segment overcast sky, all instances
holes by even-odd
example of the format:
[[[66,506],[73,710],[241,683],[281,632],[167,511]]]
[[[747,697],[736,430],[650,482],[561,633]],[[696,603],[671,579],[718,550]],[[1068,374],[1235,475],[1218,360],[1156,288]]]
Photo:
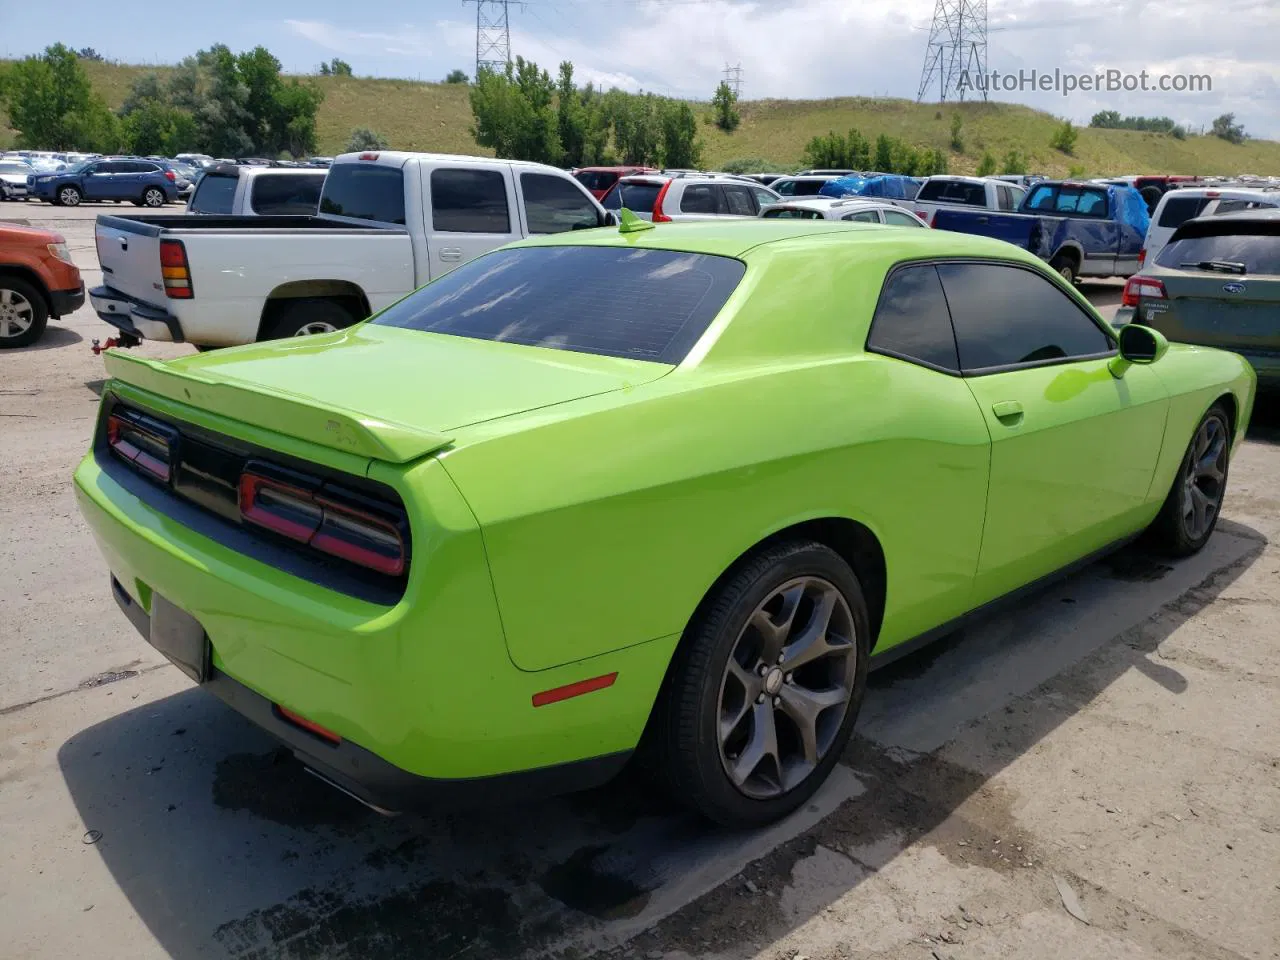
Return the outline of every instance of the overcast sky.
[[[743,66],[744,98],[879,95],[915,98],[934,0],[858,3],[841,0],[755,0],[531,0],[510,8],[512,50],[554,71],[560,59],[572,60],[580,77],[622,87],[707,99],[729,63]],[[1000,92],[991,98],[1025,103],[1086,123],[1095,110],[1114,109],[1126,114],[1166,115],[1197,128],[1224,112],[1235,112],[1250,134],[1280,139],[1280,0],[1034,0],[1023,5],[990,0],[989,69],[1096,72],[1113,69],[1134,73],[1211,75],[1211,93],[1092,93]],[[293,72],[311,71],[323,59],[340,55],[361,75],[439,79],[452,68],[475,69],[475,5],[441,0],[383,0],[373,3],[325,0],[218,0],[210,5],[165,6],[157,24],[155,0],[62,0],[55,15],[22,0],[0,0],[0,51],[9,57],[30,53],[58,40],[124,61],[170,63],[217,40],[241,50],[262,42]]]

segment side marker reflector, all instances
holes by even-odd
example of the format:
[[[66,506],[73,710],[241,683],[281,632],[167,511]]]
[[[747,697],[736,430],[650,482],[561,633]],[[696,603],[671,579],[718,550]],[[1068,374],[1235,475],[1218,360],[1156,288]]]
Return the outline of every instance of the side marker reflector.
[[[282,718],[296,726],[334,745],[341,743],[342,738],[337,734],[296,713],[276,704],[275,709]]]
[[[573,683],[534,694],[532,698],[532,706],[540,707],[613,686],[617,676],[617,671],[605,675]]]

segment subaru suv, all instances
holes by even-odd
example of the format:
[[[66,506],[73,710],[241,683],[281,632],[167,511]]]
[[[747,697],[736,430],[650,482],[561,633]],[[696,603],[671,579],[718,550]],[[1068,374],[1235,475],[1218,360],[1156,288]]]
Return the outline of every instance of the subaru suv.
[[[617,211],[624,206],[643,219],[659,222],[712,219],[718,217],[756,218],[766,205],[777,202],[780,198],[777,193],[755,182],[737,176],[674,173],[670,174],[646,174],[623,177],[606,193],[601,202],[606,210]]]
[[[55,173],[36,174],[28,178],[29,195],[33,198],[66,206],[76,206],[85,201],[133,202],[137,205],[158,208],[178,199],[177,175],[167,165],[141,158],[113,157],[89,161]]]

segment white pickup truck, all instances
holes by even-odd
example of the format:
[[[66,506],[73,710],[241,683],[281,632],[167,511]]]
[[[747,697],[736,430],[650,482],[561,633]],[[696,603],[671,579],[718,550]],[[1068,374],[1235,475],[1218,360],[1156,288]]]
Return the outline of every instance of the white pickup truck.
[[[269,216],[278,215],[316,215],[327,169],[287,168],[224,164],[209,167],[200,178],[187,205],[187,215],[238,215]]]
[[[98,216],[95,240],[105,282],[88,293],[98,317],[122,331],[120,346],[134,345],[142,338],[216,347],[340,329],[359,321],[471,259],[514,240],[532,235],[604,226],[617,222],[578,181],[562,170],[540,164],[472,157],[383,151],[342,155],[329,168],[316,216]]]
[[[960,209],[986,209],[994,211],[1016,211],[1027,190],[1019,185],[988,178],[947,175],[936,175],[927,178],[913,201],[900,201],[901,205],[912,210],[931,227],[938,208]]]

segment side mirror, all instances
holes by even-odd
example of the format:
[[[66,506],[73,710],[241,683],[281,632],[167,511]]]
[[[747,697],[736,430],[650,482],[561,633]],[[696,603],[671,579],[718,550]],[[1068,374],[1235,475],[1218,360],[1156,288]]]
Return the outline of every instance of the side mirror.
[[[619,222],[617,214],[612,211],[605,211],[604,213],[603,226],[618,226]]]
[[[1113,375],[1118,378],[1123,376],[1126,370],[1133,365],[1148,365],[1156,362],[1164,356],[1168,349],[1168,341],[1161,333],[1149,327],[1130,323],[1121,327],[1118,332],[1119,354],[1110,361],[1109,367]]]

